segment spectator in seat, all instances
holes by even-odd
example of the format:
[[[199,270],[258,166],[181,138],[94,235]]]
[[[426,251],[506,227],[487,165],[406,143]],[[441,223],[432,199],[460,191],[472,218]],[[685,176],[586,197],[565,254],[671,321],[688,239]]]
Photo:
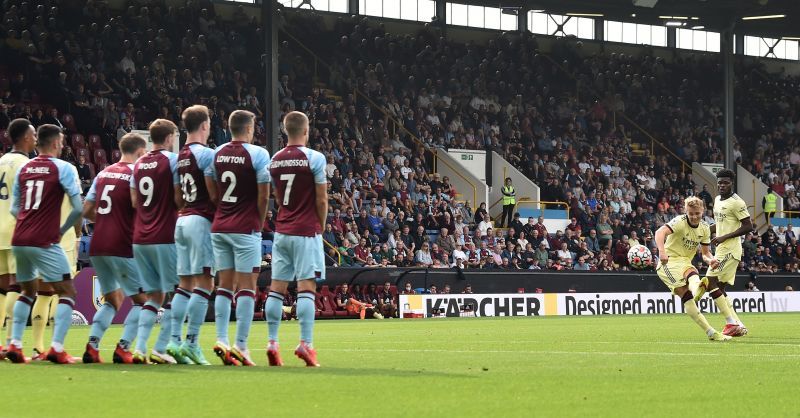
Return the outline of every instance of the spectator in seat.
[[[262,240],[273,240],[274,238],[275,224],[273,218],[273,210],[267,210],[266,215],[265,221],[263,225],[262,232]],[[335,245],[335,242],[329,242],[330,243]]]
[[[464,294],[473,294],[473,292],[471,284],[466,284],[464,288],[461,293]]]
[[[416,294],[416,292],[412,287],[411,283],[410,282],[406,282],[404,285],[403,289],[401,292],[402,295],[411,295]]]
[[[342,311],[347,310],[347,305],[349,300],[352,296],[348,285],[349,284],[345,283],[340,286],[340,290],[335,295],[336,310]]]
[[[396,317],[398,310],[397,302],[395,298],[391,292],[391,282],[385,282],[382,290],[378,294],[378,303],[377,305],[385,317]]]
[[[433,264],[433,259],[430,251],[430,247],[428,241],[421,243],[421,248],[416,252],[415,257],[415,262],[417,266],[424,267],[431,267]]]
[[[91,185],[92,181],[91,170],[86,161],[85,157],[82,155],[78,157],[78,161],[76,165],[83,193],[85,194]]]

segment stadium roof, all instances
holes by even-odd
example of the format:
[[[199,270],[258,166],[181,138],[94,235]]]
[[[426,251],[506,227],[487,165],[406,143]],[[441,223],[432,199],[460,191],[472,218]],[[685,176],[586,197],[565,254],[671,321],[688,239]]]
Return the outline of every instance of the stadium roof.
[[[703,26],[708,30],[720,32],[734,22],[734,32],[744,34],[775,38],[787,37],[800,38],[800,0],[458,0],[459,3],[497,7],[523,7],[528,10],[541,10],[548,13],[565,15],[569,13],[595,14],[601,15],[604,19],[664,25],[670,16],[688,18],[686,27]],[[770,16],[785,15],[781,18],[755,19],[742,19],[747,17]]]

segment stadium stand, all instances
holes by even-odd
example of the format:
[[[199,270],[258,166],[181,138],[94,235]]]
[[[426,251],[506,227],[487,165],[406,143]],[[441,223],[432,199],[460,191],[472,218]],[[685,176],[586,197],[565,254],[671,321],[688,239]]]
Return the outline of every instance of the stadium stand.
[[[640,242],[654,250],[653,231],[682,212],[681,199],[695,194],[709,202],[712,196],[694,181],[685,164],[722,161],[722,133],[719,89],[705,89],[721,76],[716,62],[702,55],[678,56],[670,61],[644,54],[583,54],[579,40],[560,39],[549,54],[539,53],[535,35],[500,33],[485,44],[451,41],[431,25],[414,36],[387,33],[383,24],[366,17],[340,17],[330,29],[313,13],[284,13],[293,36],[280,44],[279,96],[283,114],[297,108],[307,113],[312,122],[311,146],[326,154],[332,213],[325,233],[331,266],[533,269],[627,270],[625,249]],[[264,87],[260,60],[246,55],[261,42],[260,28],[240,5],[227,20],[218,15],[210,1],[187,2],[182,8],[141,1],[122,10],[113,10],[103,1],[90,1],[82,8],[61,7],[66,0],[49,2],[50,7],[14,0],[5,1],[0,29],[0,134],[4,153],[11,145],[2,131],[15,116],[63,126],[69,135],[62,157],[76,164],[88,180],[119,157],[116,138],[133,129],[142,129],[157,116],[179,122],[182,108],[199,102],[212,109],[212,147],[229,141],[226,116],[237,107],[253,111],[261,123],[265,116],[260,102]],[[746,168],[787,198],[787,210],[800,211],[796,194],[800,184],[800,97],[797,78],[737,62],[737,93],[749,97],[737,103],[737,157]],[[571,224],[565,231],[537,230],[534,218],[485,235],[474,233],[487,213],[463,204],[450,180],[433,172],[431,149],[494,149],[542,187],[542,200],[567,202]],[[796,237],[789,220],[759,236],[747,236],[741,270],[800,272]],[[336,292],[323,288],[318,308],[321,316],[338,315],[333,300]],[[301,44],[331,64],[319,77]],[[662,139],[664,149],[651,154],[648,135]],[[267,143],[262,122],[257,135],[260,146]],[[270,253],[271,240],[264,240],[264,253]],[[564,244],[570,257],[557,256]]]

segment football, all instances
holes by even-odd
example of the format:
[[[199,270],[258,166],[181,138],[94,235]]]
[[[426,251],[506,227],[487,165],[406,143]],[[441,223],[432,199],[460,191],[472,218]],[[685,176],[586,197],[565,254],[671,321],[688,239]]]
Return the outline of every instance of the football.
[[[643,270],[651,267],[653,264],[651,251],[644,245],[635,245],[629,249],[627,256],[630,267],[637,270]]]

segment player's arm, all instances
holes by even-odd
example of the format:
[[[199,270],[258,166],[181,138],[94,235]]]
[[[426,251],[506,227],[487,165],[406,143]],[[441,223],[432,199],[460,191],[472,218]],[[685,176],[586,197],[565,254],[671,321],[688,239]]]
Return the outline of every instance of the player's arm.
[[[327,219],[329,201],[328,200],[327,187],[327,183],[325,184],[316,184],[315,187],[316,199],[315,197],[316,205],[316,212],[322,229],[324,232]]]
[[[716,268],[719,264],[719,262],[713,255],[710,250],[710,243],[701,243],[701,254],[703,261],[707,264],[712,268]]]
[[[183,197],[183,191],[181,187],[180,177],[177,166],[177,155],[173,154],[170,158],[170,166],[172,175],[173,187],[173,201],[177,210],[180,211],[185,207],[185,201]]]
[[[668,257],[666,252],[665,247],[666,238],[673,233],[672,229],[669,225],[665,224],[658,229],[655,234],[655,238],[661,264],[664,265],[668,262]]]
[[[209,196],[210,200],[214,206],[217,206],[219,202],[219,197],[217,193],[217,186],[216,182],[213,177],[204,176],[206,186]]]
[[[20,184],[19,179],[19,171],[15,174],[15,178],[13,186],[11,199],[10,210],[11,215],[16,219],[20,209],[20,196],[21,194],[19,184]]]
[[[181,187],[180,184],[176,184],[178,185],[174,185],[173,195],[173,199],[176,207],[180,212],[185,206],[185,201],[183,197],[183,192]]]
[[[82,214],[83,218],[87,219],[93,222],[97,221],[96,220],[96,177],[88,192],[83,204],[83,210]]]
[[[61,237],[71,228],[75,228],[75,225],[80,222],[82,209],[82,203],[80,193],[80,181],[77,174],[77,169],[72,164],[66,164],[59,168],[59,180],[66,195],[69,196],[69,201],[72,208],[60,229]]]
[[[258,183],[258,208],[260,220],[260,225],[264,224],[266,217],[266,213],[269,205],[269,201],[271,188],[270,183]]]

